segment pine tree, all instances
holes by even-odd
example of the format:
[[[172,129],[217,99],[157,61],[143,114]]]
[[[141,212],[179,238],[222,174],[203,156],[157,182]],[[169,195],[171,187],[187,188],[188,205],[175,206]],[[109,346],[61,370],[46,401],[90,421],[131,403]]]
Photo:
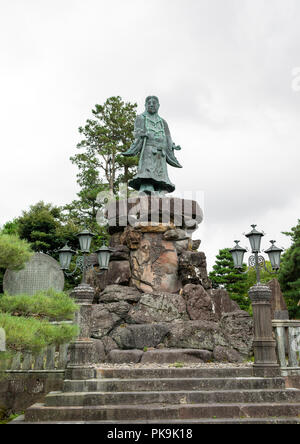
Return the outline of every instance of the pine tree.
[[[23,211],[21,216],[13,221],[17,229],[17,233],[21,239],[25,239],[31,244],[31,248],[37,252],[42,252],[56,256],[56,250],[62,247],[65,243],[69,243],[69,245],[76,248],[77,240],[76,235],[81,227],[75,225],[71,220],[65,221],[60,207],[54,206],[41,201],[34,205],[31,205],[29,211]],[[11,222],[5,224],[4,229],[11,226]]]
[[[211,280],[214,288],[218,288],[223,287],[227,290],[231,298],[236,302],[237,302],[242,310],[249,310],[250,302],[247,295],[248,287],[247,275],[239,273],[234,267],[232,256],[228,248],[219,250],[219,255],[216,256],[216,262],[213,267],[213,271],[209,273],[209,277]],[[245,265],[243,271],[245,271],[246,267]]]
[[[120,96],[108,98],[103,105],[96,104],[92,112],[94,118],[87,120],[85,125],[79,128],[79,132],[84,138],[78,143],[77,148],[82,151],[69,159],[78,167],[77,181],[80,187],[80,191],[78,194],[79,200],[74,201],[70,204],[65,206],[65,209],[72,218],[76,217],[85,220],[96,220],[96,214],[101,205],[97,200],[98,193],[103,191],[108,190],[111,196],[117,194],[120,183],[128,183],[135,173],[138,159],[134,157],[126,157],[121,154],[128,150],[134,139],[133,137],[134,123],[136,116],[136,104],[124,103],[122,100]]]
[[[292,246],[283,254],[279,274],[279,280],[288,308],[290,317],[300,319],[300,220],[299,218],[297,226],[293,227],[290,232],[283,232],[292,239]]]

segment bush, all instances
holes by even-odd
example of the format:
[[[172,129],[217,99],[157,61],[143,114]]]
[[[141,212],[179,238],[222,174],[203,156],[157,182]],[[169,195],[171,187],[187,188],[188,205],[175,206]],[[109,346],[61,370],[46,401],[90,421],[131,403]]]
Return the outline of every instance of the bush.
[[[17,235],[0,234],[0,268],[7,268],[15,270],[19,270],[23,268],[25,263],[29,260],[33,253],[28,242],[20,239]]]
[[[6,294],[0,297],[0,311],[16,316],[34,317],[43,318],[51,320],[72,320],[78,308],[73,299],[68,296],[67,294],[50,289],[46,291],[42,291],[32,296],[24,294],[22,295],[11,296]]]
[[[58,345],[70,342],[70,341],[78,335],[78,326],[70,324],[53,325],[48,321],[31,318],[19,317],[13,316],[7,313],[0,313],[0,328],[4,329],[6,333],[6,344],[8,351],[29,351],[36,354],[49,345]]]

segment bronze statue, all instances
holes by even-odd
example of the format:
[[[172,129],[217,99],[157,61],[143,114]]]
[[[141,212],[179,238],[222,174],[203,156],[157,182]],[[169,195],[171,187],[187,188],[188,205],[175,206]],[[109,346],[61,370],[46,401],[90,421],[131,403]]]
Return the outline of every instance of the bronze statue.
[[[171,182],[168,176],[167,167],[167,163],[172,166],[178,168],[182,168],[174,154],[174,150],[179,150],[182,148],[173,144],[167,122],[158,115],[159,101],[156,96],[148,96],[145,102],[145,112],[137,117],[135,122],[134,133],[135,139],[129,150],[124,153],[125,156],[135,156],[139,154],[139,161],[137,173],[129,183],[129,185],[136,190],[147,193],[163,194],[174,191],[175,187]]]

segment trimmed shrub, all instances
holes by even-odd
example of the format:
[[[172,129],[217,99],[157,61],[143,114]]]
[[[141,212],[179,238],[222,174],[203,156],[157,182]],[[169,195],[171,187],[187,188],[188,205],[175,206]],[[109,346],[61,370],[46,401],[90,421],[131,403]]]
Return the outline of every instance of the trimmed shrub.
[[[74,318],[74,314],[78,309],[78,307],[70,296],[62,292],[58,292],[52,289],[46,291],[42,291],[32,296],[24,294],[22,295],[11,296],[6,294],[0,297],[0,311],[16,316],[42,318],[50,320],[71,320]]]
[[[78,335],[78,326],[71,324],[52,325],[49,321],[31,318],[19,317],[13,316],[7,313],[0,313],[0,328],[4,329],[6,333],[6,346],[8,351],[29,351],[36,354],[49,345],[58,345],[70,342],[70,341]]]

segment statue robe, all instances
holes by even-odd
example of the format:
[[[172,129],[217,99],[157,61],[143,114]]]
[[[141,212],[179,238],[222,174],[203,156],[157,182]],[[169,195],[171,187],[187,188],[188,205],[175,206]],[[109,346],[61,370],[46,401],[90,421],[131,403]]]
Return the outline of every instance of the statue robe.
[[[167,163],[173,167],[182,168],[174,154],[174,145],[172,141],[169,129],[166,121],[157,115],[152,116],[146,112],[136,117],[134,132],[135,141],[127,152],[124,153],[125,156],[135,156],[140,154],[138,169],[137,173],[129,183],[131,187],[137,190],[144,184],[152,185],[155,191],[161,192],[162,191],[171,192],[175,190],[175,186],[171,182],[168,176],[167,167]],[[141,137],[146,131],[150,137]]]

